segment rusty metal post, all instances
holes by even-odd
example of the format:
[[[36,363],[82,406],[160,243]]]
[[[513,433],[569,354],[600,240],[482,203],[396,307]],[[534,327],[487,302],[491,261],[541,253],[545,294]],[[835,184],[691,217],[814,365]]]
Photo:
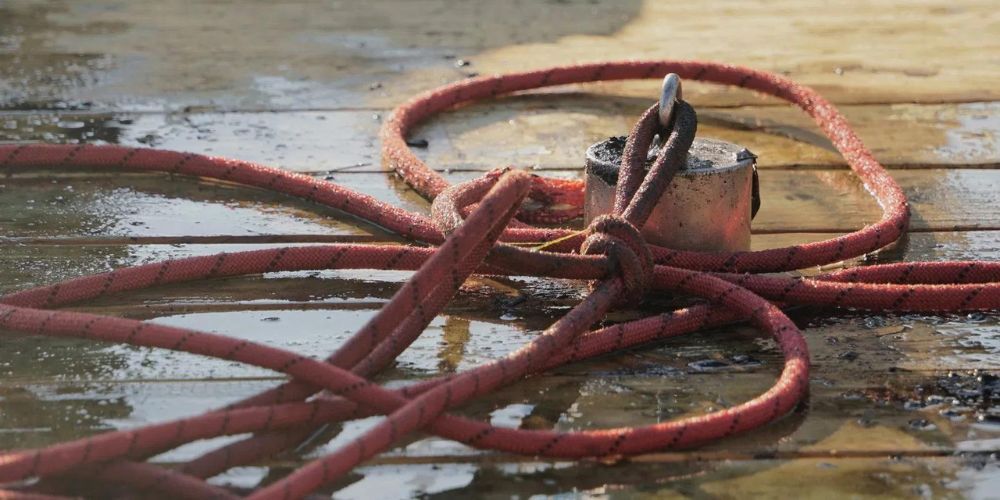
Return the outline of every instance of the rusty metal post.
[[[744,251],[750,248],[750,225],[759,203],[756,174],[756,157],[743,147],[714,139],[696,138],[690,150],[685,168],[678,172],[641,231],[648,242],[668,248],[701,251]],[[615,137],[592,145],[587,151],[585,206],[585,218],[587,223],[597,216],[611,211],[625,141],[624,137]],[[650,155],[650,164],[655,150]]]

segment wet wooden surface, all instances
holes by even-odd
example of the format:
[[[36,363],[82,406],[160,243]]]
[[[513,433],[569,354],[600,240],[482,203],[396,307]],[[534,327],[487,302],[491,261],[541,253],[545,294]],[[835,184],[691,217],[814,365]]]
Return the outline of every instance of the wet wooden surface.
[[[818,89],[838,104],[870,148],[902,184],[914,207],[913,233],[897,249],[860,261],[987,259],[1000,256],[1000,101],[998,97],[1000,18],[993,2],[872,2],[850,8],[821,2],[518,1],[216,2],[193,6],[171,1],[0,2],[0,142],[98,142],[153,146],[256,160],[330,179],[412,210],[427,211],[428,204],[382,168],[375,133],[390,109],[413,93],[470,75],[608,58],[707,58],[778,71]],[[1000,451],[1000,383],[1000,317],[992,313],[954,316],[871,315],[840,311],[797,310],[793,316],[806,333],[815,364],[808,404],[776,425],[690,452],[648,455],[614,464],[560,462],[480,452],[440,439],[417,435],[326,490],[339,498],[566,495],[628,497],[855,496],[992,497],[1000,488],[995,452]],[[269,245],[356,241],[404,243],[380,229],[288,197],[216,183],[159,176],[39,171],[0,180],[0,287],[6,292],[130,264]],[[280,382],[272,373],[199,357],[143,349],[8,335],[0,346],[0,448],[31,446],[203,412]],[[768,387],[780,364],[772,344],[746,326],[697,334],[559,369],[470,404],[463,411],[499,425],[569,429],[645,424],[739,403]],[[327,271],[258,276],[155,289],[80,305],[80,309],[226,333],[325,356],[385,303],[407,274],[391,272]],[[763,207],[754,225],[756,249],[821,239],[874,221],[878,209],[811,123],[791,108],[744,91],[694,84],[684,88],[702,119],[698,133],[744,144],[760,155]],[[419,154],[454,180],[468,179],[489,168],[510,164],[577,178],[587,144],[624,132],[656,94],[656,81],[569,86],[477,104],[441,115],[415,132],[430,145]],[[516,349],[562,314],[583,293],[579,283],[517,278],[473,281],[381,381],[404,381],[465,369]],[[312,450],[219,475],[214,483],[251,487],[341,444],[373,421],[351,422]],[[165,464],[185,460],[224,441],[195,443],[156,458]],[[615,313],[610,322],[667,307],[655,301],[643,310]]]

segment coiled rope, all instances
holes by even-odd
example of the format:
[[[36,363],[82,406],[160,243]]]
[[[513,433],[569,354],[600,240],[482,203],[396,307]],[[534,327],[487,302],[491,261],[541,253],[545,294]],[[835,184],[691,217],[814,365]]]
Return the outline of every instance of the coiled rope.
[[[789,413],[808,390],[809,355],[802,334],[777,305],[808,304],[876,310],[935,312],[1000,309],[1000,264],[985,262],[923,262],[861,267],[809,278],[758,275],[822,265],[863,255],[894,242],[906,231],[910,210],[901,189],[871,155],[835,108],[817,93],[780,76],[746,68],[702,61],[631,61],[568,66],[461,81],[421,95],[399,107],[382,128],[383,157],[387,164],[420,193],[434,200],[431,218],[411,213],[329,182],[245,161],[178,152],[110,146],[33,144],[0,147],[0,167],[8,171],[43,168],[155,171],[219,179],[296,196],[355,215],[427,246],[331,245],[269,249],[163,261],[70,280],[0,297],[0,328],[7,332],[80,338],[183,351],[262,367],[289,375],[291,381],[227,407],[199,415],[138,428],[101,434],[38,449],[0,453],[0,480],[8,497],[53,498],[72,480],[108,485],[108,491],[190,498],[233,498],[236,494],[203,481],[230,468],[255,462],[298,444],[320,425],[379,414],[387,417],[348,444],[251,493],[250,498],[300,498],[337,479],[415,430],[423,430],[472,446],[538,456],[575,458],[615,456],[694,446],[762,426]],[[695,112],[681,100],[668,131],[660,127],[655,106],[645,112],[629,135],[613,214],[596,219],[584,233],[531,227],[528,223],[565,221],[581,214],[582,182],[539,178],[516,170],[499,170],[454,187],[415,156],[405,143],[406,134],[419,123],[458,104],[540,87],[604,80],[660,78],[671,71],[689,79],[739,86],[782,98],[811,115],[882,208],[882,218],[858,231],[820,242],[752,252],[704,253],[673,250],[646,244],[638,232],[689,148],[696,126]],[[749,402],[705,415],[640,427],[564,432],[502,428],[446,413],[470,399],[564,363],[740,320],[749,321],[775,339],[785,361],[775,385]],[[416,271],[383,309],[324,362],[293,352],[227,336],[55,308],[106,295],[166,284],[240,275],[313,269],[387,269]],[[390,390],[368,380],[409,346],[473,273],[528,275],[593,280],[594,284],[585,299],[535,339],[510,355],[470,370]],[[597,330],[589,329],[619,302],[636,300],[649,291],[673,291],[703,298],[706,303]],[[176,469],[165,469],[142,460],[194,440],[249,433],[253,435],[208,453]],[[644,170],[645,155],[656,133],[668,134],[667,144],[648,173]],[[544,208],[526,212],[519,207],[526,196],[543,203]],[[521,242],[552,242],[543,252],[512,244]]]

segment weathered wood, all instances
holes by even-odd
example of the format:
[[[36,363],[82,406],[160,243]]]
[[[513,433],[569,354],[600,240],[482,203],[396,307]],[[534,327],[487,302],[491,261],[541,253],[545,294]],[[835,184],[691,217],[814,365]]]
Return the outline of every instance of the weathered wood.
[[[68,101],[72,104],[139,109],[199,106],[230,108],[276,108],[385,106],[398,103],[405,96],[472,73],[489,73],[589,60],[668,57],[713,59],[783,72],[842,102],[961,102],[996,99],[997,64],[991,58],[999,46],[992,2],[967,1],[958,6],[885,0],[846,8],[832,4],[792,1],[734,5],[719,1],[685,4],[631,1],[608,3],[573,1],[556,3],[475,1],[458,5],[440,0],[410,2],[379,1],[330,4],[317,1],[290,2],[281,6],[222,2],[194,9],[170,3],[127,3],[108,8],[18,2],[4,6],[3,17],[13,20],[0,45],[4,104],[9,107]],[[711,89],[697,103],[747,104],[760,100],[746,94]],[[471,65],[456,64],[458,57],[472,61]],[[875,19],[880,29],[867,29]],[[571,24],[552,19],[573,19]]]
[[[896,427],[907,427],[909,420],[925,417],[908,412],[898,413],[903,399],[926,379],[947,370],[987,367],[975,352],[963,356],[939,357],[952,351],[989,338],[994,327],[982,332],[985,325],[980,324],[971,338],[962,322],[946,321],[944,326],[919,319],[897,320],[890,318],[871,323],[867,320],[839,321],[827,326],[808,330],[816,366],[816,379],[825,389],[817,394],[805,425],[806,429],[834,429],[859,418],[887,420]],[[284,284],[252,277],[245,286],[238,280],[218,281],[201,293],[197,287],[176,286],[119,298],[126,303],[145,302],[154,307],[139,315],[168,316],[161,321],[214,329],[236,328],[250,338],[271,339],[276,324],[281,324],[281,330],[302,332],[317,328],[323,333],[321,345],[311,341],[282,337],[271,341],[311,352],[327,352],[335,347],[339,336],[330,337],[324,321],[311,321],[309,317],[320,314],[325,318],[337,316],[336,324],[353,324],[373,313],[378,304],[370,304],[359,311],[343,300],[346,294],[369,297],[373,294],[386,298],[395,287],[392,283],[404,277],[403,273],[385,276],[387,286],[371,288],[365,281],[349,280],[339,287],[338,280],[290,279]],[[539,387],[563,387],[556,392],[556,406],[542,413],[559,415],[567,410],[563,402],[567,391],[575,410],[597,425],[634,425],[649,417],[648,411],[638,413],[639,420],[623,409],[663,404],[657,397],[651,403],[648,384],[656,395],[664,391],[673,395],[687,394],[686,404],[702,410],[704,402],[739,400],[764,387],[773,374],[768,373],[777,361],[773,354],[751,347],[751,356],[764,362],[764,367],[733,375],[722,374],[717,386],[700,378],[697,391],[673,389],[663,385],[662,374],[679,374],[681,383],[688,364],[708,359],[722,359],[747,353],[756,334],[743,327],[728,341],[712,335],[672,341],[669,345],[685,346],[680,357],[671,353],[672,346],[615,357],[609,366],[607,361],[575,368],[556,377],[571,376],[569,386],[555,379],[543,378],[538,380]],[[18,350],[15,358],[27,364],[12,367],[6,375],[12,389],[23,393],[25,387],[37,384],[63,386],[68,378],[85,380],[96,375],[97,380],[88,384],[118,384],[106,379],[108,375],[132,386],[148,380],[199,377],[250,379],[267,375],[262,371],[241,369],[189,356],[146,352],[130,355],[128,348],[97,348],[79,343],[23,338],[7,343],[7,347]],[[997,232],[963,232],[959,233],[921,233],[912,235],[905,258],[956,258],[968,254],[983,255],[996,249]],[[59,269],[69,277],[86,270],[70,266],[51,266],[51,257],[69,251],[80,265],[93,265],[103,246],[35,246],[8,246],[6,269],[23,271],[27,262],[47,275],[51,269]],[[227,246],[217,245],[144,247],[136,245],[123,254],[116,246],[107,247],[110,254],[127,256],[120,264],[157,258],[210,252]],[[296,303],[284,303],[289,309],[281,310],[282,300],[290,295],[311,303],[324,295],[312,295],[314,288],[325,292],[334,303],[323,309],[295,312]],[[189,301],[198,296],[206,297],[194,301],[237,301],[214,312],[185,311],[183,306],[171,311],[181,296]],[[769,442],[765,432],[739,446],[740,441],[731,441],[718,445],[723,449],[738,451],[749,445],[749,453],[763,453]],[[780,244],[828,236],[783,234],[756,237],[754,245]],[[15,422],[11,426],[16,443],[38,444],[48,439],[66,438],[66,434],[47,433],[43,436],[21,436],[22,431],[32,433]],[[275,300],[273,310],[258,310],[240,305],[239,300],[260,299],[263,290]],[[458,311],[480,317],[491,309],[473,299],[469,308],[468,297],[459,299]],[[37,371],[46,361],[71,359],[73,368],[67,375],[65,363],[57,363],[48,376]],[[890,375],[889,368],[931,369],[930,375]],[[812,430],[799,439],[785,440],[788,449],[798,449],[798,443],[813,442]],[[953,443],[966,439],[969,428],[948,428]],[[459,366],[453,350],[445,349],[441,361],[446,366]],[[418,348],[415,363],[433,371],[437,365],[426,365],[427,354]],[[503,327],[509,337],[529,317]],[[529,329],[511,338],[513,347],[527,340]],[[445,335],[432,330],[425,338],[437,350],[435,339]],[[515,316],[525,311],[547,309],[536,305],[512,310]],[[536,314],[533,322],[539,328],[551,319]],[[941,338],[925,340],[936,331],[953,339],[942,343]],[[883,412],[878,405],[887,397],[895,402]],[[845,412],[845,401],[857,401],[856,410]],[[502,308],[493,310],[493,318],[513,313]],[[595,370],[611,378],[611,382],[593,378]],[[464,343],[484,336],[481,331],[477,336],[459,336]],[[31,371],[32,376],[25,379],[16,376],[19,370]],[[574,396],[571,387],[587,388],[578,396]],[[115,313],[114,309],[97,306],[96,311]],[[481,329],[499,320],[493,319],[481,324]],[[621,395],[623,386],[634,396]],[[391,372],[399,374],[408,372],[405,359],[402,372]],[[532,418],[533,426],[546,421]],[[170,406],[183,407],[182,403],[171,401]],[[696,348],[686,345],[694,338]],[[886,393],[884,383],[894,387]],[[78,254],[80,248],[93,252]],[[130,315],[127,308],[117,312]],[[189,407],[192,412],[206,408]],[[936,363],[926,364],[930,357]],[[491,350],[489,356],[500,354]],[[859,379],[857,373],[867,373]]]
[[[0,142],[42,141],[47,142],[104,141],[241,158],[300,171],[382,171],[377,133],[387,111],[328,111],[318,112],[246,113],[124,113],[120,112],[0,113]],[[432,168],[439,170],[482,170],[510,164],[545,169],[581,168],[586,147],[609,136],[626,134],[641,111],[651,104],[657,95],[634,96],[544,92],[476,104],[442,114],[414,132],[414,137],[429,141],[426,151],[418,150]],[[1000,103],[971,103],[939,105],[892,104],[840,107],[880,162],[893,168],[964,167],[993,168],[1000,166]],[[699,135],[740,143],[758,154],[761,168],[831,168],[845,165],[819,130],[802,112],[787,106],[699,109]]]
[[[113,297],[90,303],[91,306],[136,306],[138,311],[154,305],[161,307],[184,304],[196,310],[198,304],[228,303],[237,305],[245,303],[293,308],[296,303],[318,302],[333,304],[371,298],[387,298],[393,285],[406,278],[409,273],[386,271],[343,270],[325,272],[281,273],[263,280],[253,278],[212,281],[210,286],[203,285],[162,287],[153,290],[130,292],[127,296]],[[260,249],[284,244],[176,244],[95,245],[38,245],[34,244],[0,245],[0,291],[6,292],[125,266],[213,253]],[[995,260],[1000,258],[1000,231],[962,231],[958,232],[923,232],[909,234],[900,247],[886,250],[884,256],[873,256],[871,260],[963,260],[972,259]],[[832,237],[833,233],[784,233],[755,235],[752,240],[753,249],[764,249],[816,241]],[[559,293],[546,293],[547,280],[521,279],[517,283],[518,289],[548,297]],[[317,279],[295,279],[296,276],[309,276]]]
[[[880,317],[822,321],[806,330],[815,364],[809,410],[761,431],[737,437],[666,463],[641,456],[625,470],[637,473],[646,459],[659,467],[693,467],[700,471],[733,467],[731,457],[790,454],[779,465],[744,459],[737,485],[776,465],[783,471],[797,464],[823,464],[821,470],[841,468],[864,475],[889,462],[872,458],[847,458],[872,451],[904,457],[904,464],[924,464],[924,453],[957,448],[984,432],[969,421],[953,422],[937,412],[948,407],[904,410],[908,400],[928,395],[920,387],[934,388],[947,370],[989,367],[966,342],[978,338],[988,341],[997,329],[995,318],[988,317],[971,329],[963,320]],[[18,361],[4,370],[5,411],[0,426],[4,448],[39,445],[103,430],[110,423],[125,421],[130,425],[203,411],[276,382],[268,373],[188,356],[79,342],[23,337],[5,341],[3,359]],[[470,406],[466,411],[485,418],[490,412],[524,425],[569,428],[643,424],[737,402],[765,388],[775,375],[777,360],[772,346],[747,327],[738,327],[673,340],[665,344],[569,367],[515,386]],[[408,359],[386,374],[387,379],[409,378],[483,362],[527,341],[547,321],[551,301],[543,297],[512,309],[494,309],[492,320],[462,319],[492,314],[485,304],[435,322]],[[379,305],[299,312],[293,302],[285,310],[255,311],[236,303],[227,311],[175,315],[165,310],[152,313],[163,322],[235,334],[311,353],[328,352]],[[269,296],[274,304],[324,288],[329,295],[306,300],[342,300],[347,289],[363,295],[387,298],[403,275],[383,276],[383,287],[349,279],[341,289],[337,279],[252,279],[257,285],[228,298],[235,290],[228,279],[203,287],[165,287],[143,296],[110,297],[109,302],[132,303],[153,298],[156,294],[199,301],[239,300],[254,293],[259,298]],[[441,452],[466,456],[461,447],[438,440],[409,444],[378,471],[430,463],[452,470],[470,467],[480,470],[517,466],[523,459],[478,455],[459,463]],[[951,252],[979,252],[980,247],[968,247],[967,233],[955,233],[955,241],[943,247],[945,253],[920,256],[945,259]],[[691,369],[709,360],[729,362],[747,354],[753,362],[739,361],[734,368],[699,373]],[[211,445],[196,444],[160,458],[180,462]],[[77,247],[45,246],[26,250],[20,260]],[[447,334],[449,322],[457,321],[458,334]],[[896,469],[901,476],[913,476],[911,468]],[[201,245],[197,252],[214,250],[218,245]],[[805,452],[820,454],[824,458],[801,458]],[[918,252],[935,248],[921,241]],[[331,331],[330,324],[342,325],[344,332]],[[54,421],[30,418],[41,413]],[[585,462],[572,470],[590,470]],[[463,294],[458,307],[471,298]],[[915,239],[941,235],[917,234]],[[501,320],[501,314],[521,319]],[[470,487],[484,487],[476,480]]]
[[[915,496],[915,491],[942,498],[961,498],[960,491],[974,487],[956,479],[956,472],[964,464],[958,459],[893,460],[886,458],[868,459],[810,459],[792,462],[777,460],[736,460],[729,462],[697,462],[661,463],[609,467],[598,464],[581,464],[536,462],[474,466],[460,463],[445,467],[436,464],[390,465],[363,468],[364,478],[353,476],[333,488],[345,488],[337,493],[346,497],[372,491],[390,491],[404,495],[432,494],[444,498],[458,498],[485,494],[498,497],[542,495],[617,496],[644,498],[743,498],[747,496],[767,496],[787,492],[801,498],[894,498]],[[248,470],[229,478],[234,481],[253,481],[260,477],[261,470]],[[988,494],[988,487],[978,492]]]
[[[590,429],[648,424],[736,404],[764,390],[776,375],[777,364],[765,356],[752,365],[701,373],[691,368],[706,359],[724,359],[732,352],[754,352],[753,337],[716,332],[669,343],[662,347],[583,363],[517,384],[468,405],[460,412],[500,424],[531,428]],[[916,372],[855,369],[818,363],[807,411],[801,410],[775,425],[686,453],[674,459],[652,456],[633,459],[637,463],[684,459],[711,462],[743,457],[863,457],[868,454],[925,456],[963,450],[994,427],[975,423],[973,411],[948,402],[920,408],[921,395],[950,397],[936,388],[938,381],[947,378],[944,372]],[[96,350],[78,345],[73,347],[84,355],[57,377],[19,378],[17,372],[30,370],[25,366],[13,368],[0,388],[5,398],[5,412],[0,418],[0,443],[6,448],[82,436],[105,429],[108,422],[128,417],[131,425],[202,412],[279,383],[267,373],[208,364],[190,356],[107,350],[98,363]],[[421,442],[416,438],[390,454],[389,463],[455,462],[470,451],[464,446],[434,438]],[[421,360],[405,359],[382,380],[398,380],[453,369],[446,352],[440,357],[426,353]],[[496,334],[484,339],[486,332],[474,327],[465,346],[476,357],[477,346],[497,345]],[[523,462],[521,457],[480,455],[466,460],[473,463]],[[167,363],[189,365],[193,372],[172,371]],[[810,346],[821,347],[826,341],[811,331]],[[982,442],[978,451],[998,451],[997,446]],[[190,450],[164,460],[185,460]],[[337,442],[322,446],[318,452],[335,450]],[[437,343],[440,334],[432,328],[428,335]],[[360,422],[349,431],[356,432],[364,426]],[[468,353],[459,364],[466,367]],[[440,460],[427,459],[442,454]]]
[[[393,238],[385,231],[338,211],[268,191],[212,181],[162,175],[126,175],[107,173],[102,175],[61,177],[57,172],[55,176],[16,175],[0,181],[0,203],[11,208],[0,219],[0,232],[9,237],[124,236],[153,237],[217,236],[222,235],[252,236],[281,234],[350,235],[379,234],[385,241]],[[427,204],[402,183],[385,175],[367,174],[353,185],[363,184],[366,192],[388,202],[413,210],[426,210]]]
[[[847,453],[891,446],[916,453],[926,447],[951,446],[974,437],[977,428],[939,416],[938,408],[903,410],[906,401],[927,396],[919,387],[933,387],[947,371],[996,368],[991,339],[1000,326],[992,315],[975,319],[974,328],[962,318],[910,316],[842,316],[836,320],[811,320],[801,315],[814,361],[813,391],[808,412],[776,426],[711,447],[709,451],[755,454],[798,450],[807,443],[815,450]],[[521,418],[522,424],[596,427],[640,424],[741,401],[766,387],[780,364],[773,347],[750,328],[742,326],[675,339],[652,347],[571,366],[503,391],[468,410],[477,415],[511,403],[535,405]],[[140,293],[108,297],[83,309],[218,331],[315,354],[329,352],[376,310],[405,277],[406,273],[337,272],[293,276],[219,280],[200,285],[174,285]],[[10,405],[28,404],[35,408],[11,413],[27,415],[41,404],[65,405],[73,393],[88,401],[122,393],[130,406],[156,403],[195,413],[219,402],[211,397],[193,405],[187,398],[183,380],[202,385],[207,380],[258,387],[270,373],[187,355],[63,340],[15,336],[3,343],[5,397]],[[391,379],[419,377],[478,364],[516,348],[553,320],[550,312],[574,286],[552,291],[553,285],[529,281],[518,286],[529,301],[509,306],[471,288],[463,294],[384,378]],[[993,251],[1000,233],[915,234],[905,258],[948,258],[970,252],[981,255]],[[919,447],[908,441],[859,439],[850,446],[823,447],[821,438],[859,419],[922,440]],[[21,256],[7,254],[4,269],[17,269],[34,260],[40,274],[57,267],[45,264],[81,247],[15,247]],[[173,256],[204,253],[217,249],[218,245],[129,249],[130,260],[147,260],[140,255]],[[29,429],[13,416],[6,426],[18,444],[68,436]],[[158,380],[181,384],[160,402],[147,403],[149,383]],[[185,310],[179,301],[220,305],[216,310]],[[928,419],[938,430],[910,426],[911,420]],[[92,255],[77,255],[69,260],[87,266],[95,261]],[[72,264],[61,267],[70,276],[82,272]],[[99,428],[76,425],[73,432],[88,433]],[[41,434],[33,437],[18,435],[24,432]],[[304,309],[304,303],[324,306]],[[88,410],[89,419],[101,413]]]
[[[297,240],[307,240],[307,235],[340,235],[375,234],[389,241],[389,233],[334,210],[260,190],[178,177],[173,179],[157,175],[98,175],[63,179],[56,176],[12,176],[0,184],[0,204],[20,208],[0,217],[0,233],[11,238],[112,237],[177,237],[180,243],[184,237],[295,235]],[[842,170],[764,171],[760,172],[762,208],[752,225],[756,233],[799,232],[848,232],[877,220],[880,210],[851,171]],[[940,230],[1000,229],[1000,207],[992,203],[1000,182],[1000,170],[962,169],[901,170],[893,174],[910,197],[914,215],[912,227],[915,231]],[[397,178],[383,174],[345,172],[325,176],[333,181],[398,206],[426,213],[429,205]],[[475,178],[479,172],[455,172],[448,177],[456,182]],[[553,171],[551,175],[573,178],[579,176],[581,171]]]
[[[493,168],[510,163],[547,169],[582,167],[585,148],[609,135],[626,135],[640,112],[651,104],[657,94],[652,92],[648,97],[607,97],[595,95],[525,95],[496,102],[470,106],[442,115],[414,132],[414,137],[429,140],[425,161],[436,168],[467,169]],[[842,106],[841,110],[877,158],[888,167],[971,166],[996,168],[1000,152],[1000,127],[997,118],[1000,108],[997,103],[973,103],[956,105],[903,105]],[[815,124],[798,109],[787,106],[763,107],[755,106],[735,109],[699,108],[699,136],[720,138],[746,146],[759,155],[759,166],[767,168],[826,168],[845,164]]]
[[[993,3],[975,0],[953,4],[884,0],[853,6],[784,0],[755,4],[657,2],[376,0],[361,2],[218,2],[203,4],[100,2],[12,2],[0,7],[0,142],[100,141],[225,155],[317,173],[401,207],[426,212],[428,204],[382,170],[375,133],[391,107],[420,91],[472,75],[610,58],[708,58],[782,72],[835,100],[879,160],[890,166],[912,200],[915,230],[900,246],[858,261],[996,259],[1000,254],[996,202],[1000,154],[995,57],[1000,39]],[[998,433],[977,369],[1000,371],[995,340],[1000,324],[995,313],[937,317],[801,310],[791,312],[806,334],[814,363],[808,405],[775,425],[694,451],[645,455],[612,467],[476,452],[442,439],[413,437],[328,490],[342,496],[517,496],[576,494],[671,497],[820,496],[988,496]],[[377,228],[291,198],[220,184],[151,176],[39,172],[0,180],[0,290],[9,291],[117,267],[167,258],[296,243],[401,241]],[[5,334],[0,347],[0,449],[35,446],[216,408],[284,380],[268,372],[182,354]],[[647,424],[738,403],[768,387],[781,365],[772,343],[747,326],[733,326],[563,367],[464,406],[463,412],[501,425],[566,429]],[[73,308],[229,333],[315,355],[328,354],[392,295],[408,272],[322,271],[215,280],[111,296]],[[822,239],[873,221],[878,211],[811,123],[791,108],[742,90],[685,82],[685,96],[700,110],[700,133],[744,144],[760,155],[764,196],[753,244],[758,249]],[[536,166],[548,175],[578,177],[584,147],[609,135],[623,134],[657,93],[657,81],[572,86],[465,107],[442,115],[415,132],[430,145],[419,153],[456,182],[506,164]],[[583,284],[524,278],[474,278],[416,345],[378,380],[395,383],[468,368],[523,345],[579,298]],[[302,454],[227,473],[216,481],[247,487],[302,463]],[[156,458],[165,463],[184,461],[226,439],[198,442]],[[370,420],[347,424],[345,433],[306,455],[327,453],[371,424]],[[643,313],[656,313],[677,302],[660,298],[647,304]],[[950,456],[957,451],[976,453],[971,460]],[[625,310],[608,321],[638,316]]]

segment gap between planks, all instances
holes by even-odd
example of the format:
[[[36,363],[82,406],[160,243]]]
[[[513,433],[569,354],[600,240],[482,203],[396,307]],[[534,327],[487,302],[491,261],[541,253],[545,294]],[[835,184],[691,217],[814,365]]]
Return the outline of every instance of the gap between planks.
[[[416,244],[408,240],[390,240],[383,236],[371,235],[275,234],[268,235],[175,236],[69,237],[0,237],[0,246],[19,246],[28,245],[51,246],[100,246],[123,245],[175,245],[198,244],[214,245],[247,244],[362,244],[385,245]],[[859,231],[861,227],[829,227],[827,228],[811,228],[807,230],[785,229],[761,229],[752,231],[752,235],[826,235],[838,235]],[[1000,231],[1000,225],[961,225],[948,227],[925,227],[909,228],[908,234],[926,233],[979,232],[987,232]]]
[[[1000,162],[988,162],[984,163],[897,163],[882,166],[889,171],[932,170],[991,170],[1000,169]],[[373,174],[396,175],[393,170],[374,166],[369,162],[331,167],[325,170],[306,170],[291,168],[283,168],[288,172],[316,177],[333,174]],[[845,163],[786,163],[761,166],[757,168],[769,172],[796,171],[848,170],[849,166]],[[67,178],[99,176],[103,173],[120,172],[113,169],[106,169],[83,173],[73,172],[50,173],[38,175],[25,171],[17,171],[16,178],[48,177],[58,176]],[[541,173],[566,172],[582,173],[585,167],[575,164],[566,165],[548,165],[537,168],[526,166],[522,168]],[[456,168],[431,168],[436,172],[442,174],[466,173],[485,174],[490,169],[458,167]],[[48,144],[36,141],[0,141],[0,145],[15,145]],[[157,172],[140,173],[121,171],[123,175],[140,175],[157,174]],[[8,172],[6,176],[15,175]]]
[[[195,106],[178,109],[89,108],[67,109],[25,108],[21,107],[0,108],[0,115],[21,116],[29,116],[41,114],[50,115],[96,116],[111,114],[123,114],[149,116],[163,115],[228,114],[252,113],[267,114],[329,112],[364,112],[387,113],[392,112],[396,107],[384,106],[345,106],[268,108],[264,107],[230,108],[216,108],[212,106]],[[968,98],[934,99],[908,99],[877,101],[864,101],[836,100],[831,102],[836,106],[875,107],[879,106],[910,105],[926,106],[971,104],[1000,102],[973,97]],[[786,102],[775,99],[758,101],[752,104],[736,102],[729,104],[701,104],[697,107],[704,110],[721,109],[725,110],[793,106]],[[492,99],[497,100],[506,97],[519,95],[532,92],[519,92]],[[592,93],[599,96],[617,97],[616,94]],[[413,96],[404,96],[400,101],[400,105]],[[650,96],[650,102],[654,100],[656,96]],[[544,95],[544,91],[535,94]]]
[[[940,170],[944,169],[955,170],[963,169],[972,170],[989,170],[1000,169],[1000,162],[991,162],[987,163],[901,163],[882,166],[891,173],[895,170]],[[291,172],[313,176],[321,176],[331,174],[395,174],[392,170],[374,167],[370,164],[358,164],[335,167],[322,171],[287,169]],[[822,163],[788,163],[774,165],[758,166],[759,169],[769,172],[796,171],[846,170],[850,167],[845,163],[838,164]],[[584,172],[584,167],[577,165],[547,165],[540,168],[528,168],[533,172],[543,173],[548,172]],[[433,170],[441,174],[464,173],[485,173],[489,171],[481,168],[438,168]]]
[[[151,245],[212,244],[261,244],[284,243],[325,244],[337,243],[344,244],[364,244],[397,245],[405,240],[390,240],[382,236],[371,235],[309,234],[276,234],[274,235],[236,235],[182,236],[118,236],[98,237],[0,237],[0,246],[7,245],[83,246],[126,245],[147,244]]]
[[[1000,443],[998,446],[965,450],[960,448],[912,449],[902,448],[896,449],[863,450],[857,449],[769,451],[746,453],[721,451],[717,452],[680,452],[643,454],[629,457],[617,457],[598,459],[567,460],[533,456],[523,456],[495,453],[417,456],[393,455],[380,455],[366,462],[364,466],[439,465],[470,464],[475,465],[530,464],[546,463],[550,464],[569,463],[576,465],[592,464],[597,465],[648,464],[686,464],[740,461],[764,461],[810,459],[837,460],[862,459],[935,458],[959,458],[971,456],[987,456],[1000,450]],[[285,460],[262,463],[258,466],[297,468],[302,462]],[[153,462],[165,466],[181,465],[169,462]]]
[[[0,381],[0,388],[22,388],[26,386],[44,386],[55,387],[68,386],[77,387],[81,385],[156,384],[214,383],[221,384],[256,382],[278,382],[287,381],[291,377],[274,375],[276,376],[248,376],[173,378],[133,378],[111,379],[99,378],[67,379],[49,378],[43,379],[21,378],[6,378]],[[954,372],[973,372],[977,367],[950,367],[946,368],[913,368],[890,370],[858,368],[851,371],[859,380],[877,376],[901,376],[912,375],[922,377],[934,377],[945,376]],[[555,373],[554,369],[547,373],[566,379],[590,380],[592,376],[586,373],[564,372]],[[832,364],[814,363],[813,367],[832,366]],[[741,373],[766,373],[766,371],[750,371]],[[706,375],[726,375],[732,373],[712,373]],[[631,350],[621,350],[619,354],[628,354]],[[589,360],[582,360],[575,363],[583,363]],[[655,345],[655,341],[651,341],[650,346]],[[411,380],[420,380],[418,377]]]

